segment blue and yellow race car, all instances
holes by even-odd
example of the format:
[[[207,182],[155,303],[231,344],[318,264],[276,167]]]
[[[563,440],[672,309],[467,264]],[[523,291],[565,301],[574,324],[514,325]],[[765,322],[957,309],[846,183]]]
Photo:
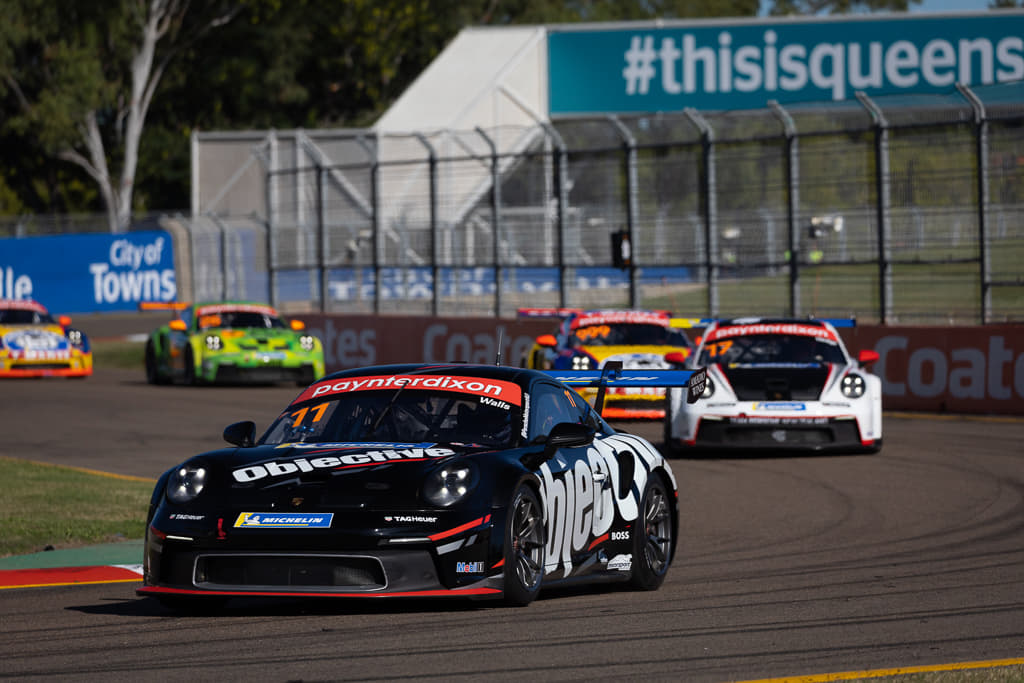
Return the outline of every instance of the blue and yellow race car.
[[[145,349],[146,380],[153,385],[179,381],[189,384],[294,382],[304,386],[322,377],[325,371],[323,350],[321,340],[306,332],[304,324],[297,320],[286,321],[272,306],[256,302],[229,301],[190,304],[165,303],[143,304],[146,309],[171,309],[179,311],[179,316],[149,334]]]
[[[40,377],[55,376],[81,378],[92,374],[93,360],[89,340],[81,330],[70,327],[71,318],[64,315],[55,320],[43,305],[33,300],[13,299],[0,299],[0,377]]]
[[[697,325],[700,321],[673,317],[666,311],[644,310],[588,310],[557,308],[523,308],[518,311],[519,318],[561,318],[556,334],[541,335],[521,364],[525,367],[542,370],[602,370],[609,361],[620,361],[626,370],[665,369],[681,365],[694,347],[683,328]],[[603,417],[614,419],[662,419],[665,414],[665,389],[658,387],[610,387],[604,401]],[[578,391],[592,403],[597,389],[587,388]]]

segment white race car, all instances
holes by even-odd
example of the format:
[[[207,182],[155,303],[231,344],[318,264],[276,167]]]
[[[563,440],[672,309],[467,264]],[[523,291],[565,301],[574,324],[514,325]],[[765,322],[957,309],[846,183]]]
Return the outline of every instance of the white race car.
[[[861,350],[856,359],[851,357],[835,327],[854,325],[852,320],[746,318],[714,321],[706,329],[697,350],[686,359],[686,368],[707,367],[707,383],[700,401],[688,404],[682,391],[672,389],[665,421],[665,448],[669,452],[724,450],[737,451],[772,450],[792,450],[878,453],[882,444],[881,380],[866,369],[880,357],[874,350]]]

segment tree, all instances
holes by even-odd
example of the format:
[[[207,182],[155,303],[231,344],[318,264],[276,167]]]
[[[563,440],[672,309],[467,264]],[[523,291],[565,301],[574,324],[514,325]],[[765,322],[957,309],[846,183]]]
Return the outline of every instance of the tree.
[[[883,11],[906,12],[911,4],[920,4],[923,0],[774,0],[769,13],[774,16],[799,15],[844,14]]]
[[[36,137],[46,153],[80,167],[97,185],[105,207],[111,231],[124,230],[130,222],[139,148],[145,121],[158,85],[170,61],[184,47],[211,30],[232,20],[242,10],[242,4],[225,0],[203,3],[200,10],[191,9],[189,0],[120,0],[98,3],[69,0],[5,0],[6,23],[0,31],[0,96],[11,99],[15,104],[4,108],[16,112],[4,121],[5,133]]]

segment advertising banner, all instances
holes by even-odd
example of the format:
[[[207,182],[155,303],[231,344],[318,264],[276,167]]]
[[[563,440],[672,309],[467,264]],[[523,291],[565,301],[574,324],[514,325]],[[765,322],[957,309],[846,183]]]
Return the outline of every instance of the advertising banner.
[[[34,299],[56,313],[86,313],[136,310],[139,301],[172,301],[177,297],[172,238],[166,231],[141,231],[121,234],[86,234],[0,239],[0,298]]]
[[[1010,414],[1024,415],[1024,324],[958,327],[862,326],[842,333],[853,354],[864,347],[880,353],[880,360],[870,369],[883,380],[883,409],[937,412]]]
[[[1024,415],[1024,324],[959,327],[889,326],[866,325],[840,331],[852,355],[863,349],[875,349],[881,357],[869,370],[883,379],[883,410]],[[427,318],[408,316],[352,316],[304,314],[300,316],[323,341],[328,371],[367,365],[406,362],[465,362],[519,366],[538,335],[555,332],[557,321],[538,319],[506,319],[461,317]]]
[[[950,92],[957,83],[975,86],[1024,80],[1024,13],[992,11],[983,14],[867,17],[674,22],[635,28],[620,25],[605,29],[553,29],[548,36],[550,116],[663,111],[761,109],[771,100],[785,103],[853,100],[858,90],[873,95]]]

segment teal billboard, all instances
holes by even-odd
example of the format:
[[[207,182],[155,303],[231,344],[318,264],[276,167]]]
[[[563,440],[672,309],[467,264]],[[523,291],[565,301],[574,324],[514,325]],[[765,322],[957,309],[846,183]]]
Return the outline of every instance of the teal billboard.
[[[917,15],[807,20],[752,20],[676,22],[672,24],[609,25],[610,29],[554,28],[548,34],[549,110],[550,116],[663,111],[761,109],[772,99],[784,103],[851,100],[859,90],[871,95],[949,92],[956,84],[983,85],[1024,80],[1024,13],[1017,11],[992,11],[981,14],[957,15]]]

